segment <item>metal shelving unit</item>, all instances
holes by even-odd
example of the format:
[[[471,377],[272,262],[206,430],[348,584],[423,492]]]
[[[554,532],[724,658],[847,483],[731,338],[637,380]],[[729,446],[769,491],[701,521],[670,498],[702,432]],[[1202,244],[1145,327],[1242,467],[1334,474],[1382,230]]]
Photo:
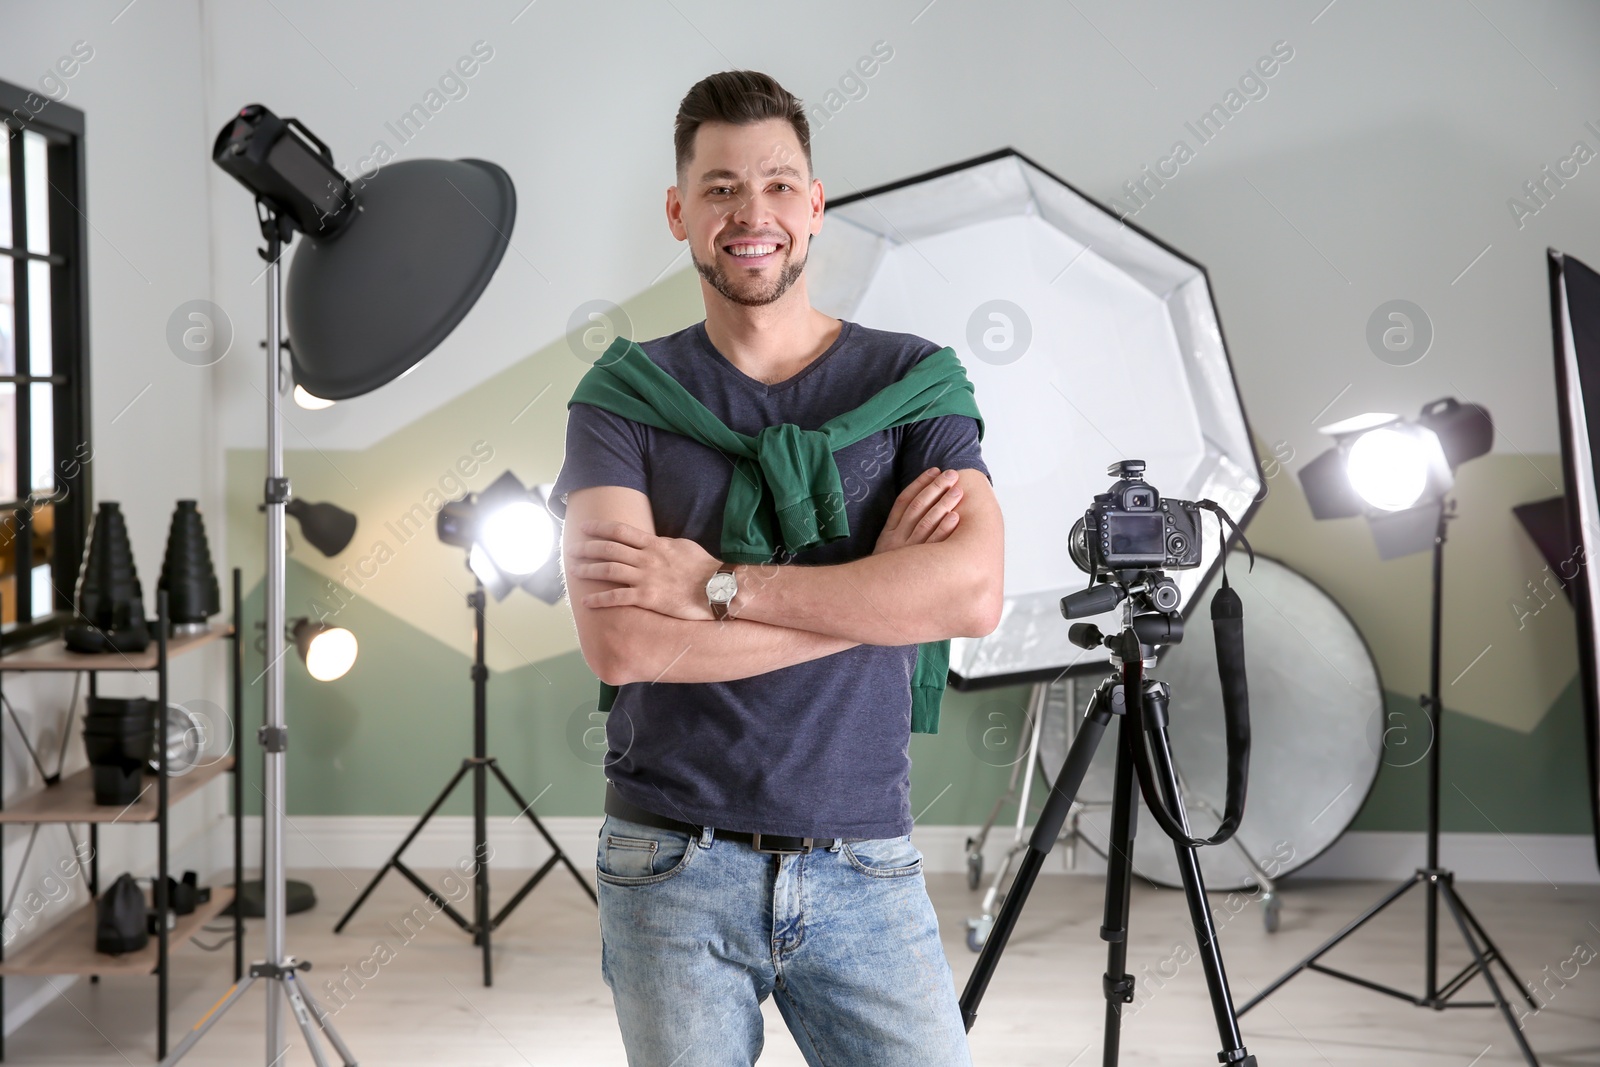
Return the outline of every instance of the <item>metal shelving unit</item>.
[[[168,965],[173,941],[180,947],[206,923],[228,908],[242,879],[242,780],[236,755],[229,755],[171,780],[166,773],[166,744],[157,744],[159,768],[137,801],[126,808],[95,804],[89,768],[46,784],[45,788],[7,807],[3,802],[3,763],[0,759],[0,828],[5,824],[88,824],[90,900],[8,958],[0,944],[0,1019],[4,1008],[4,977],[16,975],[89,975],[94,982],[102,975],[157,975],[157,1060],[167,1055]],[[158,826],[158,870],[153,902],[158,915],[166,915],[169,868],[168,822],[171,806],[194,794],[225,771],[233,774],[234,885],[212,887],[210,900],[178,919],[170,931],[162,921],[145,950],[112,956],[94,950],[95,905],[98,894],[98,834],[101,824],[154,823]],[[166,593],[158,590],[158,617],[153,646],[140,653],[81,653],[68,650],[62,638],[0,656],[0,680],[10,671],[83,672],[89,676],[89,696],[96,696],[99,672],[156,671],[158,683],[158,727],[164,731],[170,658],[224,640],[230,641],[231,721],[235,745],[241,736],[242,670],[240,570],[232,571],[232,624],[214,624],[201,633],[168,635]],[[243,975],[243,916],[234,909],[234,978]],[[0,887],[5,886],[3,854],[0,850]],[[4,1034],[0,1031],[0,1061],[4,1061]]]

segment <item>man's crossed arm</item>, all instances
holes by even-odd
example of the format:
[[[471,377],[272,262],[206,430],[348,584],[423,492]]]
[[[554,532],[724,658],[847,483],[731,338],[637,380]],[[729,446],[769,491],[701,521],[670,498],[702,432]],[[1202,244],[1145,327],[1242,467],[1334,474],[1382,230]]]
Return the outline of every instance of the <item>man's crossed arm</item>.
[[[615,685],[636,681],[703,682],[749,677],[866,644],[899,645],[990,633],[998,623],[1003,589],[1003,527],[999,507],[987,478],[974,468],[957,471],[954,485],[935,479],[936,469],[925,472],[900,494],[871,556],[837,565],[741,565],[736,568],[739,590],[727,622],[714,622],[703,588],[720,563],[692,540],[656,536],[648,499],[636,490],[605,486],[570,494],[562,549],[568,589],[584,658],[603,680]]]

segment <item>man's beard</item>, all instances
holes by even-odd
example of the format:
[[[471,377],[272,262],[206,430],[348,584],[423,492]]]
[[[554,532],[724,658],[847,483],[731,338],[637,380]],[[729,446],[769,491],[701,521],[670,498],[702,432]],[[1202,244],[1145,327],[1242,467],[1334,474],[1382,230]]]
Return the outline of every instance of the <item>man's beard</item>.
[[[806,263],[806,257],[797,263],[786,262],[776,280],[764,291],[759,290],[753,294],[739,292],[731,283],[726,270],[721,266],[720,261],[709,264],[700,262],[691,249],[691,258],[699,274],[714,288],[729,301],[745,306],[763,306],[774,302],[783,296],[801,276]]]

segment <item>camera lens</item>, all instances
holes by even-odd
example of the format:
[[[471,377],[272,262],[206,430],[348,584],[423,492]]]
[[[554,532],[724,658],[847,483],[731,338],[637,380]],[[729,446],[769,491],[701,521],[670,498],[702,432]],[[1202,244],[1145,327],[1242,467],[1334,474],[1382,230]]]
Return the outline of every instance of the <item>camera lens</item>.
[[[1068,548],[1069,556],[1077,567],[1086,573],[1093,573],[1093,565],[1089,555],[1086,537],[1086,523],[1084,518],[1080,517],[1071,529],[1068,539]]]

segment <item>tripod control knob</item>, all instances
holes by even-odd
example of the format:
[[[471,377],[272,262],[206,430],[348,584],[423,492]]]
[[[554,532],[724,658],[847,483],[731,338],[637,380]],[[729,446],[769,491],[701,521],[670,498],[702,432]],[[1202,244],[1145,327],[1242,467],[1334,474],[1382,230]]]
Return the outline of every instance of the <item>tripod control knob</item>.
[[[1069,640],[1076,645],[1083,648],[1092,650],[1102,645],[1104,641],[1104,634],[1096,625],[1089,623],[1076,623],[1069,627]]]

